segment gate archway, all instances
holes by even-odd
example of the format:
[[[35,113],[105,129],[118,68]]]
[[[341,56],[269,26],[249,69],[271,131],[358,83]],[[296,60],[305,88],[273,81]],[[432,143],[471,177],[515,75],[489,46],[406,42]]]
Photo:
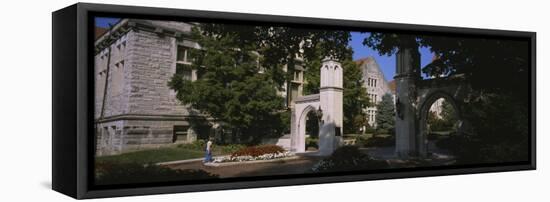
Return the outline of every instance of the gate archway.
[[[313,111],[317,114],[320,127],[319,132],[318,155],[329,155],[342,143],[343,125],[343,73],[341,64],[339,62],[329,59],[323,60],[320,72],[320,93],[318,94],[303,96],[296,98],[293,105],[291,117],[291,151],[299,153],[305,151],[305,141],[306,119],[308,113]]]
[[[446,92],[441,90],[436,90],[428,94],[426,99],[424,99],[420,105],[419,114],[419,128],[417,136],[417,143],[418,141],[417,149],[421,156],[427,156],[428,152],[428,143],[429,145],[428,136],[430,131],[428,129],[428,118],[432,105],[440,99],[444,99],[444,102],[448,102],[452,107],[454,111],[454,115],[460,126],[462,121],[461,111],[459,107],[454,97],[453,97]]]

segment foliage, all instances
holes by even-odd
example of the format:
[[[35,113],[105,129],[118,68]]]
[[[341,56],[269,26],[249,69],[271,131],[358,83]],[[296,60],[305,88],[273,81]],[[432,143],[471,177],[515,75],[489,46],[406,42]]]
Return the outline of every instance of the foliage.
[[[283,98],[277,94],[276,86],[269,73],[258,73],[260,69],[257,62],[258,56],[254,51],[259,48],[253,44],[243,42],[243,38],[234,34],[212,35],[193,29],[193,38],[201,45],[201,49],[191,49],[190,54],[194,61],[190,67],[179,67],[168,85],[177,92],[176,96],[183,104],[187,104],[205,114],[225,123],[243,139],[252,139],[252,142],[259,142],[261,138],[272,134],[279,127],[276,123],[280,120],[277,112],[283,109]],[[195,69],[200,77],[195,81],[187,80],[183,77],[181,68],[188,68]]]
[[[260,156],[266,154],[273,154],[282,153],[285,151],[282,147],[275,145],[259,145],[261,146],[256,146],[246,147],[239,150],[231,154],[231,157],[242,156],[250,156],[255,157]]]
[[[442,118],[445,122],[447,127],[454,127],[454,126],[457,122],[458,121],[456,112],[453,106],[448,101],[444,100],[442,103],[442,107],[441,116]]]
[[[360,135],[356,137],[355,136],[356,141],[356,145],[360,147],[362,147],[367,144],[368,138],[369,140],[372,136],[373,135],[369,135],[363,134],[364,135]]]
[[[240,144],[227,144],[223,145],[213,144],[211,149],[213,154],[216,155],[230,154],[243,148],[247,146]],[[177,147],[179,148],[193,150],[204,152],[204,151],[206,147],[206,141],[202,140],[198,140],[191,143],[183,144],[179,144]]]
[[[449,131],[454,130],[456,129],[457,121],[458,121],[456,113],[453,107],[448,101],[444,100],[442,103],[440,117],[437,116],[436,112],[432,111],[428,111],[427,122],[430,131]]]
[[[334,151],[332,155],[320,161],[320,162],[313,166],[312,170],[315,172],[339,172],[346,171],[363,170],[382,169],[387,168],[390,166],[384,161],[372,159],[369,155],[363,153],[355,146],[342,146]]]
[[[312,110],[307,114],[306,127],[306,133],[310,135],[310,137],[314,137],[314,138],[319,136],[319,123],[318,118],[315,112]]]
[[[523,40],[499,39],[454,37],[400,34],[391,33],[372,33],[364,40],[363,44],[378,51],[382,55],[394,55],[399,49],[408,48],[416,49],[419,47],[427,47],[437,56],[437,60],[423,68],[423,72],[429,76],[437,77],[455,74],[463,74],[474,89],[486,92],[501,93],[506,92],[515,94],[526,97],[529,82],[527,82],[528,75],[529,61],[528,55],[529,51],[529,41]],[[491,78],[491,82],[487,82],[487,78]],[[494,76],[497,72],[499,76]]]
[[[367,91],[364,86],[362,70],[360,68],[355,62],[351,60],[351,55],[348,59],[343,61],[342,64],[344,72],[344,78],[343,84],[344,88],[343,97],[343,111],[344,115],[343,120],[343,124],[344,134],[354,133],[358,133],[363,126],[367,125],[366,113],[365,113],[364,109],[371,106],[371,103],[367,95]]]
[[[206,141],[204,140],[199,139],[199,140],[194,141],[190,143],[182,144],[177,145],[178,148],[188,149],[193,150],[204,151],[206,147]]]
[[[377,125],[377,129],[382,130],[384,130],[392,134],[394,133],[390,131],[393,131],[395,127],[395,108],[393,98],[391,94],[386,94],[382,96],[382,99],[380,103],[378,103],[377,110],[376,121]]]
[[[365,128],[365,132],[363,133],[368,134],[375,134],[377,132],[375,128],[370,126],[368,126]]]
[[[219,176],[207,172],[203,170],[173,170],[169,168],[150,164],[146,165],[135,163],[114,163],[102,163],[96,165],[95,174],[95,180],[96,184],[100,185],[123,184],[148,183],[153,182],[183,181],[194,180],[217,179]]]
[[[396,140],[394,135],[390,135],[388,136],[378,136],[372,137],[363,142],[363,146],[366,147],[386,147],[395,146],[395,142]]]
[[[437,116],[436,112],[430,111],[428,111],[427,121],[426,122],[428,125],[428,130],[431,131],[445,131],[450,130],[453,128],[449,128],[446,123],[446,121],[442,119]]]
[[[318,146],[319,139],[317,138],[315,138],[307,137],[305,141],[306,142],[305,145],[307,151],[309,149],[307,148],[312,148],[316,149],[320,148]]]
[[[347,47],[352,35],[347,31],[325,30],[316,30],[284,26],[286,27],[257,27],[254,35],[259,39],[260,48],[259,53],[263,56],[262,65],[272,70],[280,69],[281,65],[286,65],[287,71],[283,76],[278,76],[276,80],[282,85],[284,81],[289,82],[293,75],[297,64],[296,57],[303,58],[304,62],[319,61],[327,57],[332,57],[336,59],[344,58],[349,51]],[[291,86],[287,82],[287,87]],[[272,71],[275,72],[283,72],[281,71]]]
[[[230,154],[240,150],[246,147],[245,145],[239,144],[227,144],[229,145],[218,146],[221,147],[221,152],[224,154]]]

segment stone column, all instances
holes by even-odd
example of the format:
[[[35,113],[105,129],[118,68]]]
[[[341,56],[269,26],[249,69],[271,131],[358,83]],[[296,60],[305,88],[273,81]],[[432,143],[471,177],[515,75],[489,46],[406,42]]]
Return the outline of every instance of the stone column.
[[[418,150],[419,141],[416,135],[417,124],[418,120],[416,114],[417,109],[416,99],[417,95],[416,90],[416,84],[420,77],[420,56],[417,47],[407,48],[400,48],[396,56],[396,61],[397,69],[395,78],[396,84],[396,121],[395,125],[396,139],[396,154],[402,158],[406,158],[418,155],[419,149]]]
[[[330,155],[342,143],[343,127],[343,70],[341,64],[335,60],[325,59],[322,64],[321,71],[322,76],[320,88],[320,105],[323,115],[321,119],[321,125],[319,133],[319,155]]]
[[[290,125],[291,123],[290,129],[291,133],[290,140],[290,151],[292,152],[296,152],[297,150],[297,143],[298,129],[296,124],[296,120],[297,121],[295,108],[291,108],[291,116]]]

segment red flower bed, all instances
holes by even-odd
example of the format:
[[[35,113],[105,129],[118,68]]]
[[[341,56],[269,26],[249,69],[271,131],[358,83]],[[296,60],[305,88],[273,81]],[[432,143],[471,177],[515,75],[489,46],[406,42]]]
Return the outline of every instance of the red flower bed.
[[[282,147],[275,145],[261,145],[259,146],[247,147],[239,150],[231,154],[231,157],[242,156],[250,156],[255,157],[260,156],[266,154],[271,154],[282,153],[285,151]]]

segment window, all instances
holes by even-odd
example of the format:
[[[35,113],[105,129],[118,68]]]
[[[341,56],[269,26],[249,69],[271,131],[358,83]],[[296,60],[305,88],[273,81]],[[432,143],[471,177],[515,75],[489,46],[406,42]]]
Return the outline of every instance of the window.
[[[190,66],[191,65],[183,64],[177,64],[176,69],[176,74],[180,74],[184,80],[188,80],[192,81],[193,79],[193,72]]]
[[[123,68],[124,66],[124,60],[122,60],[114,65],[118,68]]]
[[[172,142],[187,142],[188,140],[188,132],[189,126],[186,126],[176,125],[174,126],[173,127],[173,138]]]
[[[177,51],[176,61],[177,63],[190,64],[189,58],[188,56],[189,48],[184,46],[178,46]]]

